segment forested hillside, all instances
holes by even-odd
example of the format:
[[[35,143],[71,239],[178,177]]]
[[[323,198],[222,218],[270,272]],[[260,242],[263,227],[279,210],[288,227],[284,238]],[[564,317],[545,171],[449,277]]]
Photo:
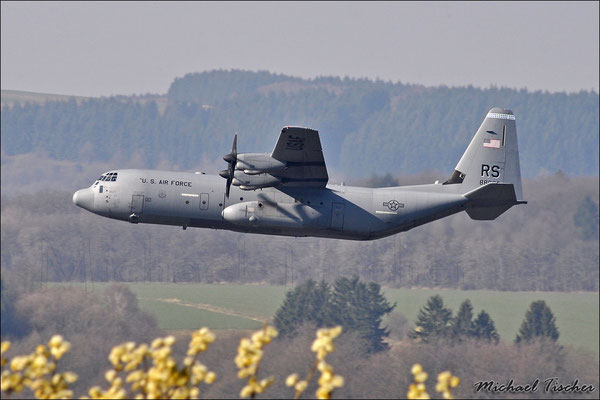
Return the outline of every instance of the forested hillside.
[[[464,289],[598,291],[598,158],[599,102],[597,93],[555,94],[508,89],[435,88],[378,81],[326,78],[308,80],[263,72],[213,71],[187,75],[174,81],[167,95],[53,100],[44,94],[43,101],[22,103],[17,95],[2,104],[2,272],[30,282],[80,280],[115,281],[269,282],[278,284],[300,282],[308,278],[331,280],[356,273],[363,279],[397,287],[433,286]],[[208,166],[209,174],[225,166],[221,158],[230,148],[234,130],[239,133],[239,151],[271,151],[282,125],[308,125],[320,131],[330,175],[358,185],[381,186],[427,183],[448,177],[488,109],[494,106],[508,106],[516,113],[525,197],[530,204],[513,208],[494,222],[471,221],[464,213],[389,238],[366,243],[316,239],[277,238],[218,231],[129,224],[105,219],[76,208],[71,201],[72,191],[91,184],[98,174],[109,169],[150,167],[182,170]],[[35,99],[32,93],[23,98]]]
[[[243,152],[271,151],[282,125],[307,125],[320,131],[327,164],[333,175],[348,178],[366,177],[372,174],[412,174],[425,170],[451,171],[487,112],[493,105],[511,108],[516,114],[523,175],[532,177],[542,172],[563,171],[570,174],[583,175],[597,174],[599,165],[598,135],[599,129],[599,98],[596,92],[582,92],[575,94],[534,92],[502,88],[477,89],[472,87],[428,87],[378,81],[326,77],[309,80],[262,72],[233,71],[191,73],[174,81],[166,96],[96,98],[76,101],[48,101],[42,104],[3,104],[1,124],[1,142],[3,155],[43,152],[52,159],[81,162],[110,160],[117,168],[135,158],[138,167],[154,167],[167,161],[188,170],[206,159],[218,170],[218,159],[229,150],[234,131],[239,132],[239,149]]]
[[[598,177],[568,177],[562,173],[524,181],[524,194],[529,204],[514,207],[494,221],[474,221],[463,213],[387,238],[369,242],[360,242],[310,238],[287,238],[209,230],[151,225],[135,225],[100,217],[74,206],[71,201],[72,192],[48,191],[2,198],[1,214],[2,226],[2,274],[26,282],[86,280],[101,281],[222,282],[293,284],[309,279],[333,281],[339,277],[353,275],[391,287],[432,287],[469,289],[563,291],[598,291],[599,274],[598,223]]]

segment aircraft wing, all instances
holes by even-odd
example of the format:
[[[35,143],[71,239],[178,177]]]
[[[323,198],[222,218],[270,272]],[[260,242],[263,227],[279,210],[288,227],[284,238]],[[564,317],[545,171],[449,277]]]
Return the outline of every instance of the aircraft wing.
[[[320,141],[318,131],[307,128],[297,127],[284,127],[281,132],[280,136],[271,155],[274,158],[286,164],[286,169],[276,174],[281,178],[282,184],[286,186],[307,187],[324,187],[328,181],[328,176],[323,155]]]

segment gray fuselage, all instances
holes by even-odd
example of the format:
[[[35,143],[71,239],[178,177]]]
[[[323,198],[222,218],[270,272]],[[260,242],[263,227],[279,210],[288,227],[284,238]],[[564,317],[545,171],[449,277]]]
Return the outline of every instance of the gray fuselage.
[[[115,176],[114,180],[96,181],[91,187],[77,191],[73,197],[73,202],[80,207],[105,217],[131,222],[232,230],[242,232],[302,237],[307,236],[360,240],[372,240],[395,234],[464,210],[469,200],[458,191],[457,185],[436,184],[373,189],[369,188],[338,185],[328,185],[322,188],[301,188],[287,187],[267,188],[250,191],[232,187],[229,199],[225,195],[225,186],[222,178],[216,175],[167,171],[133,170],[115,170],[102,176]]]
[[[464,210],[473,220],[493,220],[513,206],[527,203],[523,200],[515,117],[511,110],[496,107],[489,111],[448,180],[443,183],[376,189],[327,184],[328,176],[317,131],[299,127],[284,127],[272,154],[237,153],[237,134],[234,139],[231,153],[223,157],[229,167],[218,175],[148,170],[121,170],[104,173],[91,187],[76,192],[72,199],[76,205],[102,216],[137,223],[146,223],[231,230],[241,232],[291,236],[310,236],[358,240],[372,240],[392,235]]]

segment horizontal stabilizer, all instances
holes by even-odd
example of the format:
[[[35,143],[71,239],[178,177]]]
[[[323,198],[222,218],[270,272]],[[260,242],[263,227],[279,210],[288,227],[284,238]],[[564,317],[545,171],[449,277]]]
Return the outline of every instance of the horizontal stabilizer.
[[[513,184],[498,184],[490,183],[473,190],[463,195],[470,200],[465,211],[473,220],[491,220],[495,219],[514,205],[528,203],[525,201],[518,201],[516,197],[514,186]]]

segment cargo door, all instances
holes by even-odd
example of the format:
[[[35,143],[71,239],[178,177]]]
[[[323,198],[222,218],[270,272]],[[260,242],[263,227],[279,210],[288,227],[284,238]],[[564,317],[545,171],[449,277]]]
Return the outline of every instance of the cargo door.
[[[139,215],[143,212],[144,200],[144,195],[133,195],[132,198],[131,209],[131,213],[133,213],[137,215]]]

